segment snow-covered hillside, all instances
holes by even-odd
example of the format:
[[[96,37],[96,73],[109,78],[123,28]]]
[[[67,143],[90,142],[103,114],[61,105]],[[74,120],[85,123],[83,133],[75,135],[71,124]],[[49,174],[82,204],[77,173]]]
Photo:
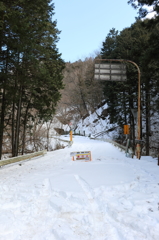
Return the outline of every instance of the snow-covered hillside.
[[[83,120],[80,120],[77,126],[76,132],[80,132],[79,131],[82,133],[84,132],[87,136],[91,135],[96,136],[103,136],[106,138],[113,138],[113,135],[116,134],[116,125],[114,124],[110,124],[109,117],[107,111],[107,104],[105,104],[99,108],[96,109],[96,110]],[[114,132],[112,131],[110,130],[114,130]]]

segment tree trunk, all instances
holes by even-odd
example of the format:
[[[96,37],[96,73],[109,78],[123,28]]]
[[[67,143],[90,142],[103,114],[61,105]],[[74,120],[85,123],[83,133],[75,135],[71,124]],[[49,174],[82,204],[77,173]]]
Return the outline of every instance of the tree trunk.
[[[25,146],[26,132],[26,131],[27,117],[29,108],[29,104],[28,103],[26,110],[24,119],[23,130],[22,143],[22,156],[24,154]]]
[[[19,93],[18,109],[17,110],[16,124],[15,137],[15,156],[18,156],[19,140],[20,124],[21,111],[22,97],[22,86],[20,86]]]
[[[47,151],[49,151],[49,134],[50,126],[47,125]],[[49,123],[48,122],[48,124],[49,124]]]
[[[132,142],[133,153],[134,151],[135,153],[135,126],[133,114],[131,112],[130,116],[131,130],[130,134],[130,138]],[[129,98],[129,109],[133,109],[134,107],[133,99],[131,98]],[[129,91],[129,95],[131,95],[132,94],[130,88]]]
[[[1,109],[0,127],[0,160],[2,157],[2,146],[3,142],[4,126],[5,117],[6,101],[6,94],[7,80],[7,76],[6,78],[2,80],[2,94]],[[7,75],[8,69],[8,48],[6,51],[5,61],[6,59],[5,68],[5,72]]]
[[[16,156],[15,155],[15,128],[14,123],[15,125],[14,121],[15,123],[15,103],[13,98],[13,102],[12,115],[12,157]]]
[[[2,157],[2,148],[3,140],[4,126],[5,112],[5,104],[6,106],[5,101],[6,103],[5,94],[5,87],[3,90],[1,106],[1,112],[0,127],[0,160]]]
[[[125,101],[123,101],[124,115],[124,121],[127,126],[127,120],[126,107],[126,102],[125,91],[123,91],[123,100]]]
[[[147,84],[146,89],[146,155],[149,156],[149,146],[150,148],[149,144],[149,140],[150,128],[150,112],[149,114],[150,110],[149,108],[150,102],[150,97],[149,93],[150,94],[149,90],[149,86]]]

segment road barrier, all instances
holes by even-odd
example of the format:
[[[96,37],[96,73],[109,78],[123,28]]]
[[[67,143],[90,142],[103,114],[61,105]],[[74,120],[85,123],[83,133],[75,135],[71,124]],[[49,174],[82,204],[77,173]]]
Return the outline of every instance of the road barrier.
[[[29,159],[39,156],[43,155],[47,153],[47,150],[42,150],[44,151],[41,151],[29,154],[19,156],[7,159],[1,160],[0,161],[0,167],[2,167],[2,166],[18,162]],[[70,146],[73,144],[73,141],[66,140],[56,137],[51,137],[60,141],[67,142],[69,147]]]
[[[60,141],[67,142],[68,144],[68,146],[70,146],[74,143],[72,142],[74,141],[66,140],[56,137],[51,137]]]
[[[92,161],[91,152],[92,151],[79,151],[81,152],[77,151],[79,152],[71,152],[70,155],[71,156],[73,161],[79,160],[83,160],[87,162],[90,161]]]
[[[0,167],[2,167],[2,166],[14,163],[25,160],[33,158],[39,156],[43,155],[47,153],[47,150],[42,150],[44,151],[41,151],[29,154],[19,156],[3,160],[0,160]]]
[[[108,142],[114,145],[115,146],[119,147],[120,149],[126,151],[126,146],[124,146],[120,144],[109,139],[99,138],[91,138],[91,139],[103,141]]]
[[[109,139],[97,138],[91,138],[93,139],[103,141],[108,142],[121,149],[121,150],[125,151],[126,155],[126,157],[130,157],[133,158],[133,154],[134,156],[132,148],[129,148],[129,141],[127,141],[127,145],[125,146],[122,145]]]

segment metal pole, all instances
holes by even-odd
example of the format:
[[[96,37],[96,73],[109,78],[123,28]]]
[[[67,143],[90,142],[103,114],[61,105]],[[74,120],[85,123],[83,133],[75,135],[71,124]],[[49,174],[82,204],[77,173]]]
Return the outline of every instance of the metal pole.
[[[141,152],[140,141],[141,135],[140,137],[141,133],[141,91],[140,74],[141,76],[140,71],[140,69],[138,65],[134,62],[130,60],[120,59],[96,59],[96,61],[108,61],[112,62],[110,61],[123,62],[127,62],[131,63],[136,66],[136,67],[138,71],[138,108],[137,125],[137,140],[139,140],[136,147],[136,154],[138,159],[142,158],[141,157]]]
[[[140,75],[140,70],[137,64],[129,60],[126,60],[126,61],[131,63],[136,66],[136,67],[138,71],[138,108],[137,123],[137,140],[141,141],[140,140],[141,138],[140,134],[141,136],[141,84],[140,77],[141,73]],[[138,159],[142,158],[141,157],[141,147],[139,142],[138,141],[136,148],[136,154]]]

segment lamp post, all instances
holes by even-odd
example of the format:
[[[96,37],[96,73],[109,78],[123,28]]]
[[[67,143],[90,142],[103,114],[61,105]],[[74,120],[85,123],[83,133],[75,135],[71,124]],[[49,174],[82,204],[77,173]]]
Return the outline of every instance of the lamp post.
[[[137,139],[136,144],[137,142],[136,150],[136,154],[138,159],[142,158],[141,157],[141,148],[140,144],[141,140],[141,86],[140,75],[141,75],[139,67],[135,62],[129,60],[125,60],[130,63],[131,63],[136,66],[136,67],[138,71],[138,107],[137,122]]]
[[[141,121],[141,94],[140,71],[139,66],[134,62],[130,60],[120,59],[96,59],[96,61],[101,62],[99,61],[112,62],[118,62],[122,63],[127,62],[132,64],[137,68],[138,74],[138,107],[137,124],[137,129],[136,152],[137,158],[140,159],[141,155],[141,149],[140,145],[141,141]],[[123,72],[123,67],[121,70],[121,74],[119,71],[118,74],[113,74],[113,78],[112,79],[110,75],[110,79],[108,76],[108,69],[104,71],[100,71],[100,69],[99,72],[95,70],[95,79],[111,81],[112,80],[117,81],[122,81],[126,80],[124,76],[125,72],[124,70]],[[100,68],[100,63],[96,65],[99,65],[98,68],[99,70]],[[109,74],[111,75],[111,71],[111,69]],[[104,73],[105,75],[107,77],[104,77]],[[119,78],[120,74],[122,76]],[[101,65],[105,66],[102,64]],[[124,74],[122,73],[124,72]],[[115,79],[116,77],[116,80]]]

